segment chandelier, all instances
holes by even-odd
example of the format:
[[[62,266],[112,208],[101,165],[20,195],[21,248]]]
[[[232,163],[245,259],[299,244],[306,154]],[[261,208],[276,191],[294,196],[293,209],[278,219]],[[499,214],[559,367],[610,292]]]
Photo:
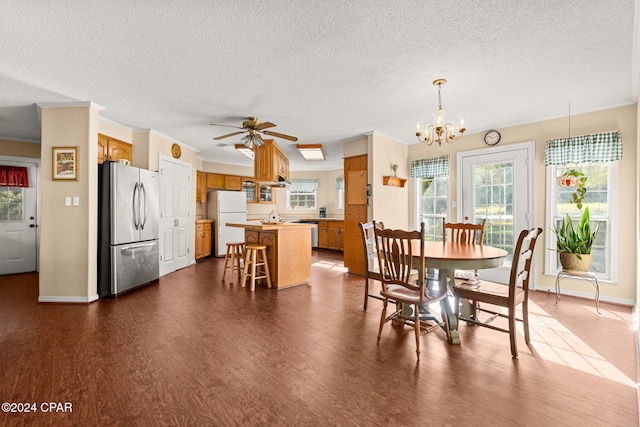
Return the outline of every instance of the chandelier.
[[[255,146],[256,147],[260,147],[264,145],[264,141],[262,139],[256,131],[252,129],[253,130],[250,130],[248,134],[241,138],[241,140],[242,144],[246,146],[247,148],[251,149]]]
[[[429,146],[436,142],[440,145],[445,141],[449,143],[461,138],[466,129],[463,117],[459,116],[458,125],[457,130],[453,123],[445,123],[445,112],[442,108],[441,93],[441,86],[447,83],[446,79],[441,78],[433,81],[433,85],[438,86],[438,110],[432,114],[435,124],[426,124],[426,119],[418,119],[416,126],[416,136],[420,142],[424,142]]]

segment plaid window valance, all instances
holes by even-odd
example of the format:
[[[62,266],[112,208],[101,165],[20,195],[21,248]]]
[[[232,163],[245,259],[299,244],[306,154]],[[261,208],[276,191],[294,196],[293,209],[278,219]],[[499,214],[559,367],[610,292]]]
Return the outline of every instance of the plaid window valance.
[[[341,190],[344,189],[344,178],[345,177],[341,176],[336,179],[336,188],[337,190]]]
[[[547,141],[544,159],[544,166],[599,162],[608,162],[622,159],[622,145],[621,136],[619,131],[608,132],[557,139]]]
[[[411,178],[433,178],[443,176],[449,176],[450,172],[450,155],[446,155],[440,157],[416,160],[412,161],[411,166]]]
[[[291,179],[291,182],[288,191],[292,193],[312,193],[318,191],[318,179]]]

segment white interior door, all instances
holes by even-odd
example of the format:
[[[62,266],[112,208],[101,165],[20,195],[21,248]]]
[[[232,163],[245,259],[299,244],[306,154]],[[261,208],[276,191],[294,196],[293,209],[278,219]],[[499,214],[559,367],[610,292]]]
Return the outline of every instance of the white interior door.
[[[14,187],[0,186],[0,275],[37,271],[38,236],[37,229],[38,220],[37,203],[37,189],[39,184],[38,165],[37,161],[20,161],[16,160],[6,161],[0,158],[0,165],[11,166],[27,167],[29,187]]]
[[[458,154],[458,194],[461,194],[458,221],[479,222],[486,217],[484,244],[504,249],[510,254],[501,268],[479,271],[480,278],[501,283],[508,283],[515,242],[520,231],[533,226],[533,181],[531,175],[533,170],[534,148],[533,143],[525,143]]]
[[[191,178],[191,166],[184,162],[178,161],[161,156],[160,161],[159,181],[160,197],[160,276],[167,274],[189,265],[189,247],[190,211],[191,207],[189,193]]]

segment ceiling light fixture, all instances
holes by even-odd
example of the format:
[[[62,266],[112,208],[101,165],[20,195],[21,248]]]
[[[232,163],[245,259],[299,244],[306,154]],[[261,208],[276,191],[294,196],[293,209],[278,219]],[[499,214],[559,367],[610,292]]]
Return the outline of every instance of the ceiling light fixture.
[[[234,149],[253,160],[255,159],[255,154],[253,150],[242,144],[236,144]]]
[[[432,114],[435,124],[427,124],[425,118],[418,119],[416,126],[416,136],[420,142],[424,142],[429,146],[436,142],[440,145],[445,141],[449,143],[461,138],[466,129],[465,126],[464,118],[460,116],[458,121],[459,125],[457,131],[453,123],[445,123],[445,112],[442,108],[441,93],[441,86],[447,83],[446,79],[441,78],[433,81],[433,85],[438,86],[438,110]],[[420,137],[424,134],[423,138]]]
[[[319,160],[326,160],[325,155],[322,148],[322,144],[297,144],[297,148],[305,159],[306,160],[318,161]]]
[[[254,129],[250,130],[248,134],[241,138],[241,141],[243,145],[250,149],[251,149],[255,146],[256,147],[260,147],[265,144],[264,143],[264,142],[260,136]]]

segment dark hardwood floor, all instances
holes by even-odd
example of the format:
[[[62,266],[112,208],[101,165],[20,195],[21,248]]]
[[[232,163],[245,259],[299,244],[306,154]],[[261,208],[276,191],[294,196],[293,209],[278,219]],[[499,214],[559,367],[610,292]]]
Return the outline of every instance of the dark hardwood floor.
[[[386,325],[380,344],[375,344],[382,302],[370,299],[368,312],[362,310],[363,278],[346,273],[339,254],[329,251],[313,251],[313,275],[308,285],[276,291],[259,285],[257,292],[221,281],[223,259],[209,258],[162,278],[160,282],[111,301],[99,301],[89,304],[38,304],[38,275],[30,274],[0,277],[0,402],[37,403],[36,413],[0,413],[0,425],[147,426],[161,425],[264,426],[389,425],[486,426],[638,426],[638,413],[636,348],[630,308],[605,303],[601,305],[602,316],[597,315],[593,301],[563,296],[557,307],[553,295],[535,292],[532,298],[532,344],[529,348],[519,336],[519,360],[511,359],[508,335],[484,328],[461,325],[461,346],[448,345],[442,330],[431,333],[421,339],[421,361],[416,363],[414,331]],[[73,412],[58,412],[47,402],[70,402]]]

